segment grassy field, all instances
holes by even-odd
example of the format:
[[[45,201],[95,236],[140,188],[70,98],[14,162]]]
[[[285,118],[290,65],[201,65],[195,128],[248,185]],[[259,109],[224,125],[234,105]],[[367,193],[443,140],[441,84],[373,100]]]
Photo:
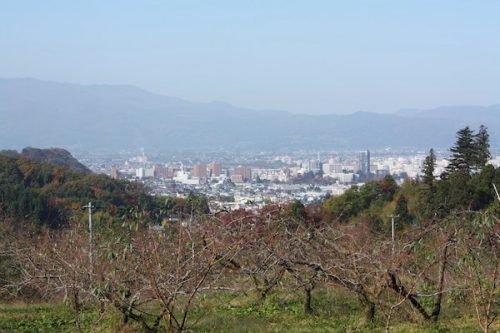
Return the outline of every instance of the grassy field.
[[[280,293],[272,295],[263,305],[257,306],[254,297],[241,295],[221,294],[207,296],[201,299],[199,306],[192,312],[190,332],[298,332],[385,332],[383,317],[379,314],[375,322],[368,324],[363,323],[362,312],[356,300],[348,293],[329,294],[325,291],[317,291],[314,295],[313,307],[316,312],[312,315],[304,315],[299,293]],[[52,333],[63,332],[77,332],[74,316],[71,308],[61,303],[51,304],[27,304],[16,303],[0,305],[0,332]],[[480,332],[472,314],[462,315],[464,308],[451,304],[445,304],[441,321],[436,325],[423,324],[413,317],[410,311],[398,312],[391,324],[391,332],[451,332]],[[83,332],[142,332],[139,326],[133,323],[123,324],[120,314],[111,309],[105,312],[105,316],[100,318],[96,309],[89,308],[82,313]]]

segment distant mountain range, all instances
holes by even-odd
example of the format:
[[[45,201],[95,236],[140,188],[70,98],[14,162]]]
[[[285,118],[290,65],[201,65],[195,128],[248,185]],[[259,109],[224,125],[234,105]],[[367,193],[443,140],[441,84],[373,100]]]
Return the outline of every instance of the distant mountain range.
[[[372,149],[388,147],[398,148],[409,147],[415,148],[448,147],[453,144],[456,131],[467,125],[476,128],[481,124],[488,126],[493,146],[500,144],[500,104],[487,107],[470,106],[442,107],[430,110],[403,110],[393,114],[381,114],[366,112],[359,112],[349,115],[314,115],[294,114],[282,111],[246,109],[219,102],[205,104],[186,101],[178,98],[158,95],[131,86],[109,85],[81,85],[50,82],[32,79],[0,79],[0,148],[18,148],[28,146],[46,147],[57,146],[85,149],[121,149],[142,147],[155,150],[181,150],[188,149],[274,151],[281,151],[301,149]]]

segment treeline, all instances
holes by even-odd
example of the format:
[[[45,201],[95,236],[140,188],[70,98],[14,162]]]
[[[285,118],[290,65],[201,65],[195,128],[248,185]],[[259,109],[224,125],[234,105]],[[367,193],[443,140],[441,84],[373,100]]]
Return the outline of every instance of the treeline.
[[[65,300],[74,309],[76,326],[81,330],[82,313],[89,308],[99,309],[101,316],[121,314],[123,330],[130,323],[138,323],[144,332],[183,332],[197,329],[192,313],[203,313],[204,301],[213,294],[251,295],[257,307],[267,302],[270,295],[300,292],[303,296],[303,313],[314,317],[316,309],[314,291],[320,288],[334,292],[341,290],[360,302],[367,328],[382,324],[388,331],[395,321],[438,323],[448,310],[462,318],[474,317],[478,327],[487,332],[497,329],[498,293],[500,250],[498,217],[487,213],[462,215],[458,217],[407,226],[393,241],[383,233],[376,231],[367,223],[324,222],[320,209],[305,208],[298,203],[287,206],[269,206],[259,211],[238,211],[196,216],[188,223],[165,224],[161,229],[145,228],[140,219],[135,222],[120,226],[97,225],[93,239],[90,243],[85,224],[76,224],[57,232],[47,232],[31,237],[23,233],[7,233],[0,254],[11,259],[12,280],[3,286],[5,290],[51,301]],[[209,302],[225,304],[226,298],[215,296]]]
[[[465,212],[474,212],[487,211],[500,216],[500,208],[493,184],[500,184],[500,169],[486,163],[490,158],[488,132],[482,125],[477,134],[467,127],[458,131],[456,144],[450,149],[451,155],[448,166],[443,174],[435,175],[436,157],[432,148],[425,160],[422,172],[423,176],[416,180],[408,180],[399,187],[391,176],[387,176],[381,181],[370,182],[360,187],[354,186],[346,191],[343,195],[325,200],[323,207],[337,220],[345,223],[363,220],[370,224],[374,229],[381,228],[387,230],[391,215],[397,216],[396,219],[399,229],[409,225],[425,223],[430,220],[438,221],[451,216]]]

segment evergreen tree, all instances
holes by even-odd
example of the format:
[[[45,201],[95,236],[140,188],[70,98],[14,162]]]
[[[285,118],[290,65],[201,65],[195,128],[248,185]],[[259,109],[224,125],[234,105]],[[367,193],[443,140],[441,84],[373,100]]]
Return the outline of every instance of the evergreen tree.
[[[209,205],[208,204],[208,200],[206,196],[202,194],[197,194],[190,192],[186,199],[184,207],[184,213],[187,215],[194,216],[206,214],[210,213]]]
[[[426,158],[423,165],[423,169],[422,171],[423,175],[422,180],[423,178],[423,183],[427,185],[432,188],[434,185],[434,174],[436,162],[436,157],[433,149],[431,148],[429,152],[429,154]]]
[[[288,213],[291,218],[301,221],[305,221],[307,218],[307,213],[305,209],[305,206],[298,200],[294,200],[288,207]]]
[[[407,202],[407,200],[404,195],[400,195],[397,200],[396,202],[396,206],[394,212],[395,216],[399,216],[399,220],[406,224],[412,223],[413,219],[408,209]]]
[[[474,167],[477,169],[481,169],[484,167],[491,157],[489,139],[489,135],[487,131],[487,127],[481,125],[478,133],[474,137],[474,146],[475,160]]]
[[[471,169],[476,165],[475,140],[475,136],[473,132],[468,126],[458,131],[456,135],[457,139],[455,146],[450,149],[452,155],[449,161],[449,164],[445,172],[448,174],[459,172],[470,176]]]

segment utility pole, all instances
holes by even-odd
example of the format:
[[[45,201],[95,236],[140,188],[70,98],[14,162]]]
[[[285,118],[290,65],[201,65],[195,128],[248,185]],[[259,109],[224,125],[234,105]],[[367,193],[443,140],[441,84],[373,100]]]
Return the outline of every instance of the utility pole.
[[[391,223],[392,241],[392,254],[394,257],[395,249],[395,218],[399,218],[401,216],[392,214],[388,216],[391,218]]]
[[[92,212],[92,208],[96,208],[91,204],[93,203],[89,202],[88,205],[82,207],[82,209],[88,209],[88,219],[89,239],[89,260],[91,268],[91,272],[93,273],[93,231]]]

